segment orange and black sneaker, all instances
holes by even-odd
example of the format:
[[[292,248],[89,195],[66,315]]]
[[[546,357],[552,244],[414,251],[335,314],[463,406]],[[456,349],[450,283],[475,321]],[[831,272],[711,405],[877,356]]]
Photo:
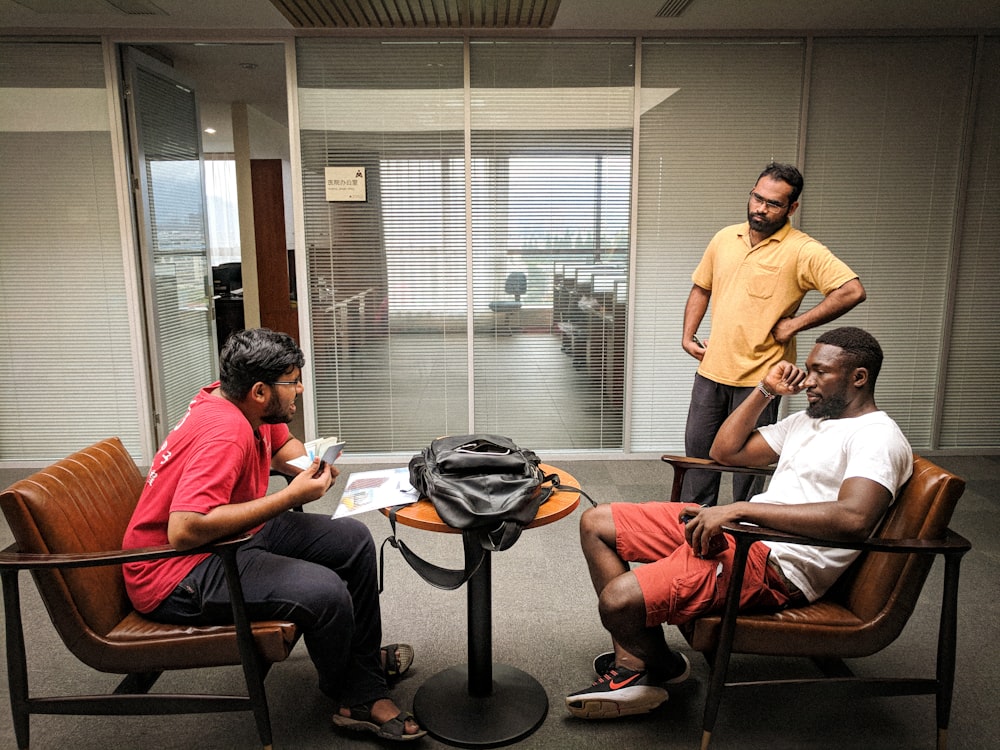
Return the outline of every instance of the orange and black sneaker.
[[[608,671],[597,680],[588,688],[568,695],[565,700],[569,712],[578,718],[591,719],[605,719],[647,713],[667,701],[669,696],[666,689],[651,682],[647,671],[637,671],[617,666],[611,666]]]

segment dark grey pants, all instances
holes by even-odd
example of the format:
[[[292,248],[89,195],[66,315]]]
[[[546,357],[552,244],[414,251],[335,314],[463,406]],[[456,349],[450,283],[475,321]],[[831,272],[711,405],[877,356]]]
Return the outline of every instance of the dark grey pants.
[[[271,520],[238,552],[237,560],[250,619],[287,619],[302,627],[306,647],[318,673],[320,689],[341,706],[352,706],[386,697],[388,693],[381,665],[381,617],[378,592],[376,547],[367,526],[351,518],[333,520],[329,516],[288,511]],[[227,584],[221,560],[213,555],[195,567],[162,604],[149,615],[150,619],[181,624],[232,623]]]
[[[708,459],[711,446],[720,427],[725,420],[753,391],[755,387],[737,387],[720,384],[696,373],[694,381],[685,432],[685,451],[688,456]],[[683,502],[710,505],[717,504],[721,474],[714,472],[692,470],[687,472],[680,498]],[[733,475],[733,500],[745,500],[760,492],[763,486],[763,477]],[[757,421],[757,427],[774,423],[777,419],[780,398],[774,398],[763,411]]]

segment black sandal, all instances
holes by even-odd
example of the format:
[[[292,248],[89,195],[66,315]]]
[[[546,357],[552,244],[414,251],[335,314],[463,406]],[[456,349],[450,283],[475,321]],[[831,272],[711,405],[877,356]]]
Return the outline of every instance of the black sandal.
[[[408,671],[414,660],[414,650],[409,644],[399,643],[382,646],[381,651],[384,656],[383,661],[383,671],[387,684],[392,685],[399,681]]]
[[[371,714],[372,704],[361,704],[349,708],[351,716],[344,716],[338,711],[333,714],[332,721],[335,726],[354,731],[363,731],[370,732],[383,739],[395,741],[410,741],[422,738],[427,734],[427,730],[421,729],[416,733],[408,735],[405,731],[405,722],[412,719],[415,723],[413,713],[402,711],[395,717],[381,724],[377,724],[372,718]]]

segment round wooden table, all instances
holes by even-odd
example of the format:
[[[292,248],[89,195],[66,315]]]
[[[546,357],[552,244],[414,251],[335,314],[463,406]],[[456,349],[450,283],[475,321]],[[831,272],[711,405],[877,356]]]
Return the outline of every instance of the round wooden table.
[[[445,669],[424,682],[414,696],[413,709],[418,721],[437,740],[460,747],[496,747],[513,743],[531,734],[544,721],[548,707],[548,697],[540,683],[527,672],[504,664],[494,664],[492,656],[492,639],[491,554],[486,554],[480,566],[467,583],[468,664]],[[579,505],[579,486],[575,478],[551,465],[541,464],[540,468],[547,474],[559,475],[560,486],[539,509],[534,520],[526,528],[536,528],[556,521],[572,513]],[[441,520],[430,501],[423,499],[397,510],[396,521],[414,528],[443,533],[462,533]]]

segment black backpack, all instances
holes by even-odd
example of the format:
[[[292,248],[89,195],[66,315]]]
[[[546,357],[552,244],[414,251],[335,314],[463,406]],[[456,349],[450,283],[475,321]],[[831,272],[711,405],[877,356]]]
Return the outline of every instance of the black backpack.
[[[461,570],[446,569],[423,560],[396,538],[396,508],[388,512],[394,534],[386,540],[399,550],[410,566],[432,585],[446,589],[458,588],[475,572],[488,552],[506,550],[515,543],[524,527],[533,520],[539,508],[559,485],[559,477],[555,474],[545,475],[539,467],[540,459],[533,451],[520,448],[507,437],[485,434],[439,437],[409,461],[410,481],[421,497],[429,498],[443,522],[462,531],[465,550],[465,567]]]

